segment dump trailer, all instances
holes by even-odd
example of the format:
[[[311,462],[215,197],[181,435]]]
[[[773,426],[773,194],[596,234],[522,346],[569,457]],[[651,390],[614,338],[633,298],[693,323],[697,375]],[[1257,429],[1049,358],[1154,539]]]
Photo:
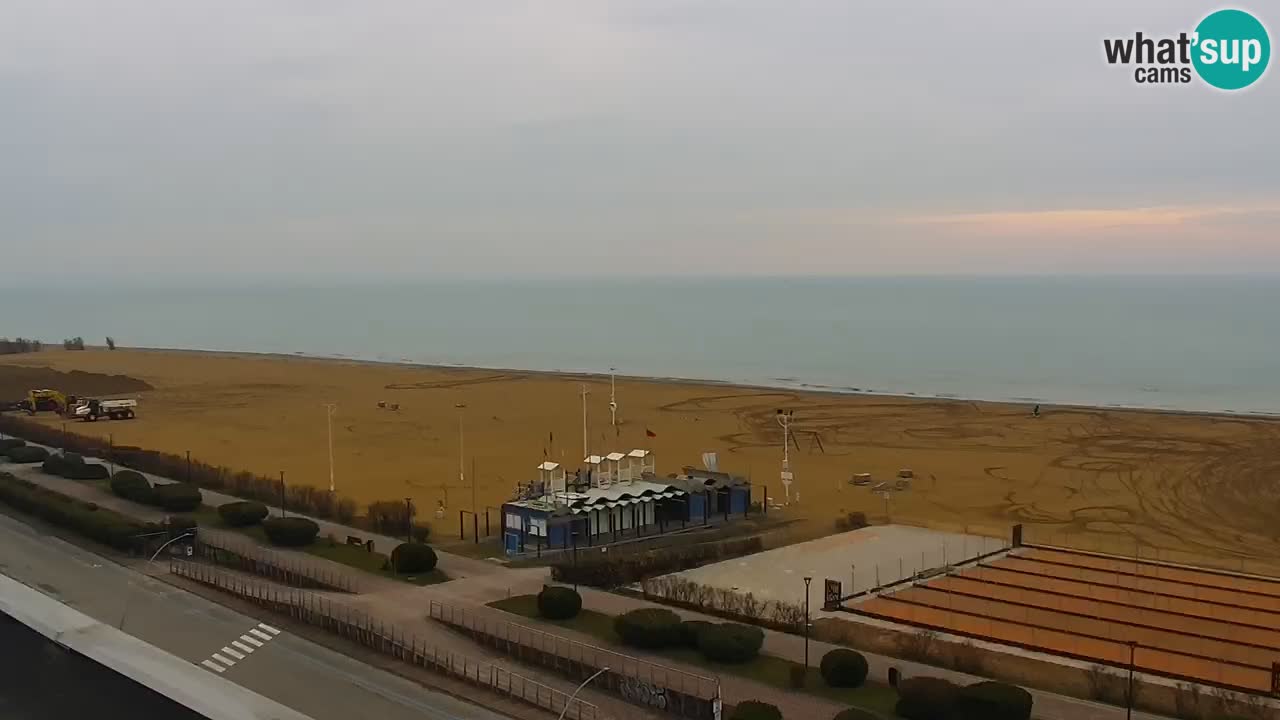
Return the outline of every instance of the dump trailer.
[[[138,403],[136,399],[104,399],[90,398],[81,400],[74,408],[71,416],[88,421],[95,421],[102,417],[109,419],[131,419],[135,417],[135,411]]]

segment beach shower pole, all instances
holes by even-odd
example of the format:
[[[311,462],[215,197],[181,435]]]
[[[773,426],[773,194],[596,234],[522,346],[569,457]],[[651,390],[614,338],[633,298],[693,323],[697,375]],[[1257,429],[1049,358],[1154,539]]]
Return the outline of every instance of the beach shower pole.
[[[809,605],[810,585],[812,581],[812,577],[806,576],[804,579],[806,589],[805,596],[805,646],[804,663],[806,678],[809,667],[809,647],[810,625],[810,612]]]
[[[585,383],[580,386],[581,390],[582,402],[583,432],[583,448],[584,458],[590,456],[589,445],[588,425],[587,404],[587,399],[589,392]]]
[[[335,403],[325,403],[326,413],[328,437],[328,454],[330,483],[329,484],[329,491],[331,494],[335,492],[335,476],[333,452],[332,418],[335,412],[337,407]]]
[[[467,407],[465,403],[455,403],[455,407],[458,411],[459,451],[459,481],[460,487],[465,487],[464,454],[464,438],[463,415],[463,410]],[[475,503],[474,496],[474,486],[472,506],[473,512]],[[446,490],[446,500],[447,498],[447,488]]]
[[[610,398],[611,424],[617,433],[617,424],[616,413],[617,409],[616,396],[616,387],[615,376],[616,368],[610,367],[610,374],[611,387]]]

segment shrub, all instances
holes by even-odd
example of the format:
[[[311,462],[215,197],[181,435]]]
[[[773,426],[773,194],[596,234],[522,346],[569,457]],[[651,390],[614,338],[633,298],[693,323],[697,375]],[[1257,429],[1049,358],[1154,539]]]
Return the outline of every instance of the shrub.
[[[430,527],[428,526],[413,524],[411,530],[411,534],[414,542],[422,544],[427,543],[430,537]]]
[[[833,716],[832,720],[879,720],[880,716],[858,708],[850,708],[840,712]]]
[[[714,623],[698,620],[682,621],[680,628],[681,644],[692,648],[698,648],[698,637],[703,629],[714,626]]]
[[[732,713],[728,716],[729,720],[782,720],[782,713],[777,707],[771,704],[752,700],[748,700],[740,703],[735,707]]]
[[[64,476],[70,479],[87,481],[100,480],[106,480],[109,476],[109,471],[107,467],[98,463],[82,463],[77,465],[72,465]]]
[[[899,696],[895,709],[897,715],[908,720],[945,720],[953,716],[958,699],[958,688],[952,683],[943,679],[931,677],[915,677],[901,681],[898,688]]]
[[[232,527],[244,527],[258,524],[268,516],[269,510],[264,504],[253,501],[238,501],[223,504],[218,507],[218,513],[225,524]]]
[[[662,648],[679,644],[681,637],[681,619],[672,611],[660,608],[642,608],[625,613],[616,617],[614,621],[614,629],[623,643],[640,648]]]
[[[962,688],[958,691],[957,706],[959,718],[963,720],[1030,720],[1033,700],[1029,692],[1020,687],[1004,683],[988,681],[978,683]]]
[[[148,532],[149,527],[108,509],[101,509],[90,503],[85,503],[26,481],[20,480],[7,473],[0,473],[0,501],[22,511],[36,516],[46,521],[121,550],[132,549],[135,544],[135,536]]]
[[[10,462],[21,464],[30,464],[41,463],[48,458],[49,454],[44,448],[36,446],[24,446],[13,447],[7,450],[6,454]]]
[[[434,569],[437,563],[437,555],[431,547],[425,544],[413,543],[402,543],[393,550],[390,557],[392,567],[398,574],[421,573],[428,572]]]
[[[743,663],[754,659],[758,654],[764,639],[764,632],[760,628],[732,623],[723,623],[704,628],[698,633],[698,648],[707,659],[717,662],[728,663]]]
[[[864,683],[868,673],[868,665],[866,659],[859,653],[853,650],[842,648],[837,648],[825,654],[820,662],[820,673],[829,687],[849,688],[858,687]]]
[[[762,537],[754,535],[746,538],[733,538],[694,545],[647,550],[638,552],[614,551],[601,555],[591,554],[591,558],[581,557],[576,562],[562,561],[552,565],[552,578],[560,582],[581,584],[596,587],[612,588],[637,583],[647,578],[670,574],[705,564],[756,553],[764,549]],[[526,541],[526,547],[532,547],[535,540],[531,535]]]
[[[4,454],[11,449],[25,446],[25,441],[17,438],[0,438],[0,454]]]
[[[263,522],[263,530],[272,544],[289,547],[297,547],[309,545],[314,541],[319,531],[319,527],[314,521],[302,517],[293,516],[289,517],[273,517]]]
[[[151,489],[151,503],[171,512],[188,512],[198,509],[204,499],[199,489],[192,485],[184,483],[172,483],[170,484],[158,484]]]
[[[112,492],[118,496],[137,502],[150,504],[151,500],[152,487],[149,481],[141,474],[130,470],[121,470],[111,478],[110,485]]]
[[[357,509],[357,504],[352,500],[348,498],[342,498],[338,500],[336,507],[336,516],[339,522],[345,524],[349,524],[354,520]]]
[[[560,586],[544,586],[543,590],[537,595],[537,603],[539,615],[544,618],[554,620],[565,620],[577,616],[582,606],[582,599],[579,593],[572,588]]]
[[[42,472],[49,474],[60,476],[66,474],[69,464],[63,456],[55,453],[48,456],[44,461],[41,467]]]
[[[109,472],[105,466],[95,463],[86,463],[80,455],[69,453],[62,455],[54,453],[48,456],[41,467],[44,472],[75,480],[100,480],[109,478]]]

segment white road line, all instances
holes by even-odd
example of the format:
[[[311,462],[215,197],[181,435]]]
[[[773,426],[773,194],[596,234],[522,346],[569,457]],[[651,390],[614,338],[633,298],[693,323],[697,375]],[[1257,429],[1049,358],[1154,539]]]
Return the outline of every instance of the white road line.
[[[273,636],[266,633],[256,628],[252,628],[249,632],[254,635],[263,640],[267,641],[271,640]]]
[[[219,673],[223,673],[225,668],[211,661],[206,659],[207,660],[203,660],[201,664],[212,670],[213,670]]]
[[[264,623],[259,623],[258,627],[265,630],[273,635],[278,635],[282,631]]]
[[[263,643],[257,639],[248,635],[241,635],[240,639],[253,645],[256,647],[262,647]]]
[[[229,647],[222,647],[221,652],[233,657],[237,660],[243,660],[245,657],[245,655],[234,650]]]
[[[231,645],[232,645],[241,650],[245,653],[252,653],[255,649],[243,643],[236,641],[232,641]]]
[[[223,656],[218,653],[213,653],[211,656],[213,659],[218,661],[227,666],[228,668],[234,666],[236,661],[230,659]]]

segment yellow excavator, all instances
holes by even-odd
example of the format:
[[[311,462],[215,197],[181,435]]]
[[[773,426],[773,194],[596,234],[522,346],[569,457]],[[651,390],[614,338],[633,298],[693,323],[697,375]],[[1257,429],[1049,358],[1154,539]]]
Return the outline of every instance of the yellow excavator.
[[[70,407],[74,406],[77,399],[73,396],[68,396],[59,391],[50,389],[29,390],[27,399],[21,403],[23,409],[31,415],[44,411],[51,411],[65,415]]]

